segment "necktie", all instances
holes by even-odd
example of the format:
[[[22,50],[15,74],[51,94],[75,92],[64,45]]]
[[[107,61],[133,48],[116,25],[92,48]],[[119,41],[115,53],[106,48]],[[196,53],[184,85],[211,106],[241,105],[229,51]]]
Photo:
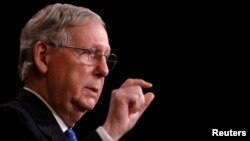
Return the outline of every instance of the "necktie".
[[[69,141],[77,141],[76,135],[75,134],[73,130],[71,129],[73,128],[70,128],[65,131],[65,135],[66,135]]]

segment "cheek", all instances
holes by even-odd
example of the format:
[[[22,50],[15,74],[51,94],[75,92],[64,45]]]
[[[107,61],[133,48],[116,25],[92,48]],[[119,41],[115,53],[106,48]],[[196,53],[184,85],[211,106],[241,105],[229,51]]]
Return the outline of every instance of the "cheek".
[[[93,69],[91,69],[87,66],[80,66],[80,65],[76,67],[71,69],[71,77],[73,82],[74,80],[74,83],[78,83],[75,85],[82,85],[82,83],[84,83],[88,81],[88,78],[89,80],[91,76],[92,78]]]
[[[80,93],[81,93],[84,88],[88,83],[91,79],[92,77],[92,70],[87,68],[89,67],[87,66],[83,66],[79,67],[80,65],[76,67],[72,67],[66,75],[67,75],[65,79],[66,79],[66,82],[64,82],[68,85],[65,87],[68,87],[73,94],[76,95]]]

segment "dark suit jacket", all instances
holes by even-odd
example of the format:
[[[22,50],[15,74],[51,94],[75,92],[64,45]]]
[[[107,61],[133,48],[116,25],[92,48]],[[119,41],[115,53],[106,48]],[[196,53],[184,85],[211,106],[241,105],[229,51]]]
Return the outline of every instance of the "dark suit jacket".
[[[38,98],[34,95],[27,91],[22,88],[16,99],[8,103],[4,104],[0,106],[0,140],[7,141],[67,141],[67,139],[51,112],[45,104]],[[95,130],[88,136],[81,141],[101,141],[101,139]]]

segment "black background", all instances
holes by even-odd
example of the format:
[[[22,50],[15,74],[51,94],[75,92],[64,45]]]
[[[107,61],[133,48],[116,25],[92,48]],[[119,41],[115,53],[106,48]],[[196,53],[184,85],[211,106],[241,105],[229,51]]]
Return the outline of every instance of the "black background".
[[[88,7],[100,15],[106,23],[112,49],[118,56],[119,62],[115,70],[112,71],[106,81],[104,90],[100,100],[95,109],[89,112],[79,121],[75,127],[78,137],[83,137],[104,122],[107,112],[109,103],[110,93],[112,89],[117,88],[128,78],[142,78],[154,84],[154,86],[151,90],[155,93],[155,99],[133,129],[126,134],[121,140],[170,140],[172,137],[177,138],[196,138],[203,139],[211,137],[211,129],[216,129],[229,131],[231,129],[238,131],[249,129],[249,113],[249,101],[247,97],[249,93],[249,45],[249,27],[246,3],[222,2],[184,2],[136,1],[93,0],[91,1],[83,0],[79,1],[73,0],[52,0],[48,1],[40,0],[33,2],[7,2],[7,4],[1,4],[1,25],[2,29],[1,44],[1,70],[2,78],[0,100],[1,103],[7,102],[15,96],[15,94],[22,85],[17,74],[17,63],[19,47],[19,35],[22,28],[27,21],[33,14],[46,5],[57,2],[74,4],[75,5]]]

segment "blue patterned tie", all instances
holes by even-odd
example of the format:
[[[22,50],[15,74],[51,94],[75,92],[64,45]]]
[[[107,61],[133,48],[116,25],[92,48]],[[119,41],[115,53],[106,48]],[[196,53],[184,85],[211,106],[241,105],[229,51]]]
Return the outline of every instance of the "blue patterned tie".
[[[66,135],[69,141],[77,141],[76,135],[75,134],[73,130],[71,129],[73,128],[70,128],[65,131],[65,135]]]

